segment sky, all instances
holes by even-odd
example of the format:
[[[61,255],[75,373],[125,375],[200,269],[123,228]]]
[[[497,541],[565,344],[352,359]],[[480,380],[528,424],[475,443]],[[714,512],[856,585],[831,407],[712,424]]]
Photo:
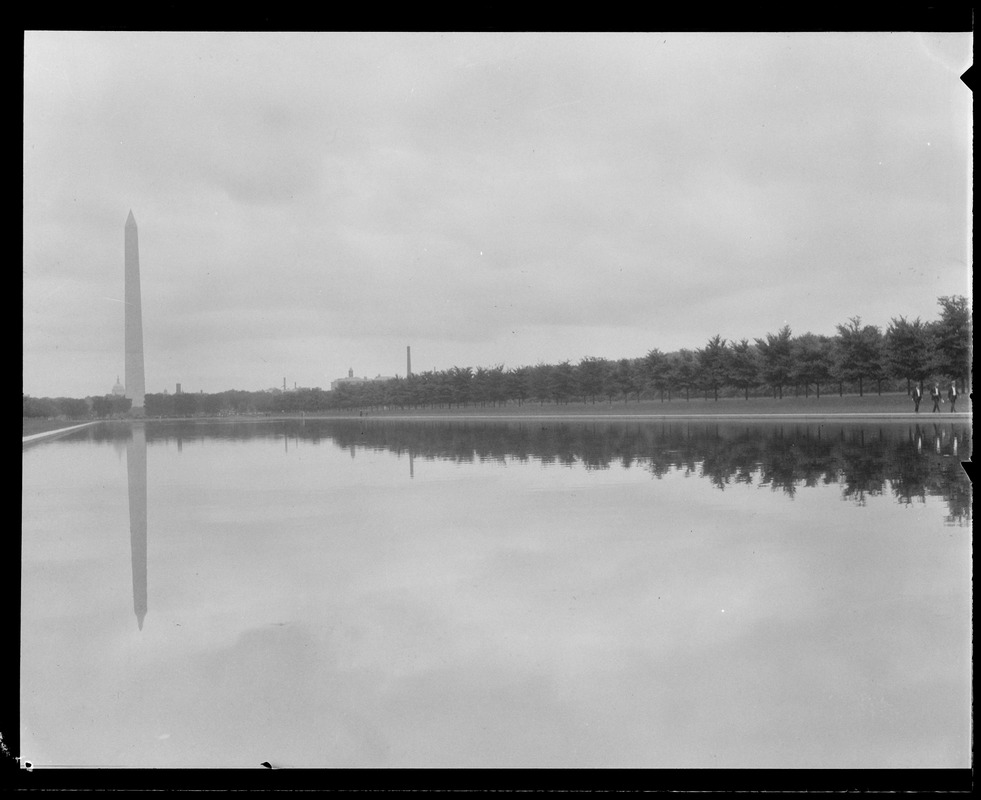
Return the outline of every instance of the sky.
[[[139,227],[146,392],[258,390],[279,386],[323,387],[340,376],[406,375],[406,346],[412,346],[412,371],[644,356],[650,349],[700,348],[713,336],[751,340],[782,328],[831,335],[854,315],[884,329],[894,317],[936,319],[940,295],[971,295],[971,94],[959,78],[970,64],[974,37],[967,33],[231,33],[27,31],[24,39],[23,391],[32,396],[106,395],[124,371],[123,241],[129,211]]]

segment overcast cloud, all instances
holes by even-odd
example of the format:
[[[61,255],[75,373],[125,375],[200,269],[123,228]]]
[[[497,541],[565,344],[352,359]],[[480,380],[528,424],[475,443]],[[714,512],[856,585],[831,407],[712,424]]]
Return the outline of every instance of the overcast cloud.
[[[261,389],[283,384],[327,387],[340,375],[405,375],[405,345],[411,345],[414,371],[503,363],[507,367],[595,356],[618,358],[703,345],[711,335],[751,339],[782,327],[828,334],[851,316],[885,327],[893,316],[936,318],[938,296],[970,292],[971,94],[958,78],[971,63],[971,34],[360,34],[28,32],[25,38],[24,216],[24,392],[37,396],[106,394],[123,370],[123,228],[130,209],[139,225],[147,391]]]

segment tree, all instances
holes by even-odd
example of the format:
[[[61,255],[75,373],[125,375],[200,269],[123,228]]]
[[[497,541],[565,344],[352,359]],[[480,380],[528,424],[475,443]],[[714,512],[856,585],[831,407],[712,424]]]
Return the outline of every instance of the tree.
[[[529,370],[529,377],[528,379],[530,395],[542,405],[550,396],[550,372],[552,368],[548,364],[540,363]]]
[[[672,383],[685,389],[686,401],[690,401],[690,390],[698,384],[698,367],[696,357],[693,351],[686,349],[682,349],[673,355],[672,362]]]
[[[567,360],[549,369],[547,383],[549,394],[556,403],[567,402],[573,394],[575,383],[574,370],[570,362]]]
[[[221,396],[217,394],[204,394],[200,400],[200,407],[203,412],[210,416],[217,416],[221,409]],[[304,393],[302,391],[290,393],[298,401],[305,399]]]
[[[837,324],[838,336],[838,358],[840,373],[844,379],[853,382],[857,380],[859,385],[859,395],[863,397],[864,381],[865,377],[881,381],[882,372],[881,331],[873,325],[862,326],[860,317],[851,317],[847,325]]]
[[[863,330],[865,342],[869,352],[869,377],[876,382],[877,394],[881,395],[882,381],[888,376],[885,357],[885,341],[881,329],[877,326],[866,326]]]
[[[435,401],[441,406],[445,404],[449,407],[454,398],[453,374],[452,371],[434,371],[432,377],[434,396]],[[462,375],[459,379],[461,385],[463,382]]]
[[[198,396],[192,393],[182,393],[173,395],[173,403],[174,413],[179,416],[190,417],[194,415],[198,409]]]
[[[765,339],[755,339],[761,358],[761,370],[764,380],[773,387],[775,397],[779,396],[782,400],[782,389],[790,380],[792,363],[791,340],[791,328],[787,324],[775,334],[767,333]]]
[[[418,404],[429,406],[435,406],[437,399],[437,384],[435,375],[433,371],[429,371],[419,374],[413,374],[412,379],[415,387],[414,402]]]
[[[478,366],[474,372],[472,382],[472,394],[474,402],[478,403],[482,406],[490,400],[491,393],[489,371],[482,366]]]
[[[496,407],[499,402],[503,404],[507,400],[505,377],[503,364],[498,364],[487,371],[487,389],[489,398]]]
[[[267,391],[260,391],[252,394],[254,408],[257,413],[271,413],[273,409],[273,403],[275,398],[274,394]],[[170,396],[174,398],[183,395]]]
[[[809,386],[813,383],[816,388],[817,397],[820,397],[820,382],[829,380],[831,365],[831,355],[830,340],[809,332],[793,338],[791,342],[791,363],[790,378],[796,385],[802,383],[805,388],[805,396],[809,396]]]
[[[670,387],[671,367],[669,357],[656,348],[648,352],[643,361],[643,368],[647,384],[653,390],[658,392],[663,403],[665,390],[668,390],[670,400]]]
[[[757,385],[760,381],[760,364],[757,350],[752,346],[746,338],[737,343],[731,343],[728,358],[730,379],[733,385],[744,390],[746,400],[748,400],[749,389]]]
[[[472,393],[472,385],[473,375],[471,367],[458,367],[454,366],[450,371],[450,380],[452,401],[458,405],[465,404],[470,401]]]
[[[931,343],[931,329],[918,318],[911,322],[901,316],[891,320],[885,335],[885,351],[886,365],[890,374],[897,378],[906,379],[908,394],[911,389],[911,383],[922,384],[930,375],[932,363]]]
[[[144,409],[147,416],[163,417],[172,415],[173,411],[172,402],[172,396],[159,393],[146,393],[144,399]]]
[[[611,405],[615,396],[616,397],[620,391],[617,379],[615,362],[610,362],[607,369],[603,372],[603,393],[607,398]]]
[[[965,296],[944,296],[937,299],[941,309],[941,315],[934,328],[934,367],[936,371],[960,383],[962,390],[966,392],[970,369],[971,329],[971,314]]]
[[[579,389],[584,399],[588,397],[594,404],[597,395],[603,393],[606,377],[609,370],[609,364],[605,359],[593,357],[586,357],[581,360],[576,369]]]
[[[506,371],[504,379],[506,397],[509,399],[517,400],[519,406],[530,397],[529,382],[529,376],[530,372],[527,367],[520,367]]]
[[[79,419],[88,416],[89,412],[89,406],[85,399],[81,399],[61,397],[56,399],[55,401],[61,414],[72,420]]]
[[[117,415],[119,416],[127,414],[132,408],[132,399],[128,397],[118,395],[110,396],[110,415]]]
[[[725,384],[728,378],[728,372],[726,340],[717,334],[708,341],[705,347],[696,351],[702,379],[707,388],[713,391],[715,400],[718,401],[718,390],[720,386]]]
[[[97,418],[103,419],[111,415],[111,396],[109,395],[92,397],[92,406],[93,412]]]
[[[60,413],[57,404],[50,398],[35,398],[28,395],[23,395],[23,416],[35,418],[48,418],[55,417]]]
[[[647,389],[646,381],[646,371],[644,366],[643,359],[639,358],[630,359],[631,375],[631,391],[635,394],[637,402],[640,402],[642,393]]]
[[[407,396],[406,380],[398,376],[391,381],[387,382],[388,400],[389,403],[400,408],[404,408],[406,402]]]
[[[815,382],[817,397],[820,398],[820,390],[822,384],[832,380],[834,364],[834,341],[831,337],[824,335],[818,335],[817,339],[820,350],[820,357],[814,361],[812,377]]]
[[[641,392],[642,386],[639,380],[631,359],[623,358],[617,361],[613,371],[612,380],[616,393],[622,395],[625,403],[627,402],[629,394]]]

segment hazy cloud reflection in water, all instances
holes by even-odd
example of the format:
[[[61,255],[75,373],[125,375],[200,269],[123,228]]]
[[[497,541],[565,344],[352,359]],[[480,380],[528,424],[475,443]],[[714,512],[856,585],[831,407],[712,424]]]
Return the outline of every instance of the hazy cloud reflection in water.
[[[24,451],[22,748],[38,764],[161,766],[255,766],[263,761],[294,766],[938,767],[970,764],[971,494],[958,462],[971,450],[968,426],[561,422],[306,421],[248,423],[152,422],[91,428]],[[145,478],[145,563],[139,553],[140,464]]]

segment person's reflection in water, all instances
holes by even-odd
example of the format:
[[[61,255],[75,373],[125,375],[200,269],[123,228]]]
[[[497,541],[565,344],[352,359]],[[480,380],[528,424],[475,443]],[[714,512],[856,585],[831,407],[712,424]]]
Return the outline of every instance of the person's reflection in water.
[[[147,612],[147,456],[144,424],[133,422],[131,436],[127,443],[127,471],[130,523],[133,594],[134,609],[140,631]]]

